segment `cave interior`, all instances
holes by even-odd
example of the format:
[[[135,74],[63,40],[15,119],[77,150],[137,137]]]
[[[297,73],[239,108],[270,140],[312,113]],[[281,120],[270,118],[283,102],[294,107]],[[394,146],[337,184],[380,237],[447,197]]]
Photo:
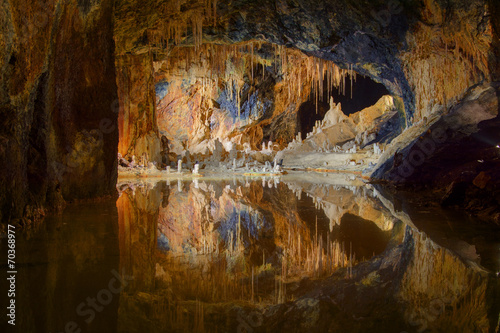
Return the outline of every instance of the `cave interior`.
[[[77,221],[68,237],[88,252],[73,255],[76,264],[65,273],[57,273],[60,266],[50,266],[57,282],[75,276],[84,281],[81,267],[103,259],[87,248],[92,244],[103,253],[120,252],[119,259],[106,259],[106,266],[131,269],[137,278],[108,310],[123,332],[142,330],[139,326],[161,331],[161,326],[147,326],[147,306],[157,306],[179,319],[154,319],[185,331],[205,331],[202,323],[239,330],[236,311],[257,311],[253,277],[262,278],[262,293],[277,294],[262,302],[258,320],[244,331],[265,327],[277,330],[339,331],[344,323],[354,331],[377,330],[366,318],[380,319],[388,330],[456,329],[469,311],[475,311],[477,323],[462,323],[473,331],[498,332],[500,325],[499,249],[500,199],[500,3],[494,0],[392,0],[388,1],[338,0],[157,0],[147,1],[83,0],[22,2],[5,0],[0,25],[0,215],[2,236],[12,225],[23,231],[22,253],[29,253],[31,234],[52,254],[66,248],[60,216]],[[236,293],[252,299],[238,310],[234,304],[225,308],[218,293]],[[210,261],[185,259],[186,253],[204,255],[218,247],[220,241],[227,253]],[[80,206],[93,213],[89,232],[74,213]],[[175,281],[188,301],[174,308],[172,286]],[[43,313],[25,321],[34,327],[45,321]],[[333,323],[345,313],[355,313],[355,321]],[[116,327],[101,318],[95,324],[115,332]],[[92,234],[116,236],[106,245]],[[386,301],[391,307],[375,314],[372,309]],[[205,282],[203,271],[208,269],[216,282]],[[103,215],[112,216],[118,226],[106,225]],[[182,313],[195,324],[181,326]],[[324,322],[311,320],[320,313],[328,317]],[[58,298],[62,292],[47,282]],[[306,238],[309,248],[297,246]],[[353,298],[344,297],[345,290],[352,291]],[[120,317],[119,307],[131,316]],[[63,323],[57,318],[50,330]],[[195,273],[186,281],[190,266]],[[374,298],[373,305],[359,300]],[[135,250],[143,260],[129,255]],[[70,246],[67,255],[79,252]],[[323,278],[324,286],[311,280]],[[439,310],[431,304],[439,298]],[[93,212],[92,204],[105,213]]]

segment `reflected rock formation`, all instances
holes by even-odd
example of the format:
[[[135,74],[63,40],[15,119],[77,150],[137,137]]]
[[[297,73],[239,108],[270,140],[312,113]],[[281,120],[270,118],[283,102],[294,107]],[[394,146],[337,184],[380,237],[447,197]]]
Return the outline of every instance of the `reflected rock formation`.
[[[121,293],[119,309],[119,332],[134,332],[145,329],[149,332],[250,332],[301,331],[324,332],[366,331],[411,332],[461,330],[488,332],[497,327],[498,309],[494,299],[498,296],[498,279],[489,271],[465,255],[440,246],[413,224],[410,215],[402,211],[373,187],[346,176],[339,177],[294,179],[293,175],[279,178],[266,178],[163,182],[134,181],[118,184],[120,196],[117,202],[119,216],[121,268],[133,272],[135,280]]]

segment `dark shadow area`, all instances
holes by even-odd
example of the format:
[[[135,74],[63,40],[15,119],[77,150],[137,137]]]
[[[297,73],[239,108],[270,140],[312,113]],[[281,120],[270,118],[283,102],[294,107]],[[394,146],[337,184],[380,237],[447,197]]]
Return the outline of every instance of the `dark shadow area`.
[[[378,83],[367,77],[357,75],[356,79],[352,81],[352,99],[351,96],[351,84],[349,78],[346,79],[345,95],[342,91],[335,89],[331,93],[335,103],[341,103],[344,114],[349,115],[357,112],[367,107],[374,105],[382,96],[390,94],[383,84]]]
[[[311,132],[317,120],[322,120],[329,109],[329,96],[333,97],[335,103],[341,103],[342,111],[347,115],[355,113],[375,104],[383,95],[390,95],[385,86],[370,79],[370,78],[358,75],[355,80],[352,80],[352,90],[351,87],[351,82],[349,77],[346,78],[345,85],[345,91],[336,88],[330,89],[330,94],[326,93],[328,90],[327,77],[324,78],[324,96],[316,102],[314,93],[311,93],[309,100],[303,103],[299,108],[297,119],[296,133],[301,132],[304,138],[307,133]],[[351,96],[351,89],[352,91],[352,99]]]
[[[390,237],[390,233],[384,232],[373,222],[351,214],[345,214],[341,219],[340,226],[335,227],[333,231],[333,238],[344,244],[347,254],[350,255],[350,248],[352,243],[352,250],[356,257],[356,260],[368,259],[383,252],[387,247]]]
[[[306,134],[312,131],[315,124],[317,120],[322,120],[329,109],[329,104],[325,101],[319,101],[317,107],[315,102],[311,100],[315,97],[312,97],[310,100],[302,104],[299,109],[297,116],[298,123],[296,128],[296,134],[301,131],[303,140]]]
[[[68,206],[60,215],[47,217],[43,224],[37,229],[29,233],[19,234],[16,239],[16,251],[20,262],[15,264],[19,271],[16,280],[16,307],[20,310],[16,315],[16,332],[44,333],[49,332],[66,332],[68,327],[73,327],[72,331],[84,333],[97,332],[116,332],[121,288],[131,281],[124,280],[123,284],[117,276],[131,274],[133,272],[120,270],[118,216],[115,200],[110,198],[97,203],[82,203]],[[0,246],[3,253],[7,253],[7,241]],[[0,326],[0,332],[15,332],[3,329],[4,321]],[[8,290],[5,285],[6,279],[0,286],[4,290]]]

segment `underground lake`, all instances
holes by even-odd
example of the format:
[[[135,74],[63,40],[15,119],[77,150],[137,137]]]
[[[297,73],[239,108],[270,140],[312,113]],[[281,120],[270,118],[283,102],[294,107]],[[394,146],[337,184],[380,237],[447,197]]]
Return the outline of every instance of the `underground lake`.
[[[120,180],[116,186],[120,196],[95,202],[71,204],[59,215],[47,218],[43,224],[18,237],[17,307],[24,309],[17,316],[17,328],[31,332],[324,332],[399,332],[448,331],[459,326],[466,331],[487,331],[497,325],[500,255],[500,228],[484,225],[470,217],[432,205],[422,206],[401,194],[396,200],[392,193],[352,175],[291,172],[278,177],[208,177],[189,179],[173,176],[165,180],[145,178]]]

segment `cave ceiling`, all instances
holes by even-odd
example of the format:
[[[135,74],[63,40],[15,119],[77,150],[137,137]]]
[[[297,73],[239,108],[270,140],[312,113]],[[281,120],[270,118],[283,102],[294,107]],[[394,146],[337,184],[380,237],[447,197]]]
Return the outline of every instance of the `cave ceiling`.
[[[222,1],[153,1],[145,3],[138,1],[118,1],[116,5],[115,20],[115,39],[117,55],[154,53],[154,60],[159,61],[169,56],[175,46],[196,46],[201,43],[232,44],[250,41],[261,41],[297,49],[308,55],[332,61],[339,66],[346,68],[350,66],[358,73],[369,77],[384,84],[391,93],[404,98],[407,111],[411,114],[414,107],[413,97],[404,73],[402,63],[398,56],[407,47],[405,37],[408,26],[419,19],[416,1],[284,1]],[[199,24],[203,25],[200,37]]]

